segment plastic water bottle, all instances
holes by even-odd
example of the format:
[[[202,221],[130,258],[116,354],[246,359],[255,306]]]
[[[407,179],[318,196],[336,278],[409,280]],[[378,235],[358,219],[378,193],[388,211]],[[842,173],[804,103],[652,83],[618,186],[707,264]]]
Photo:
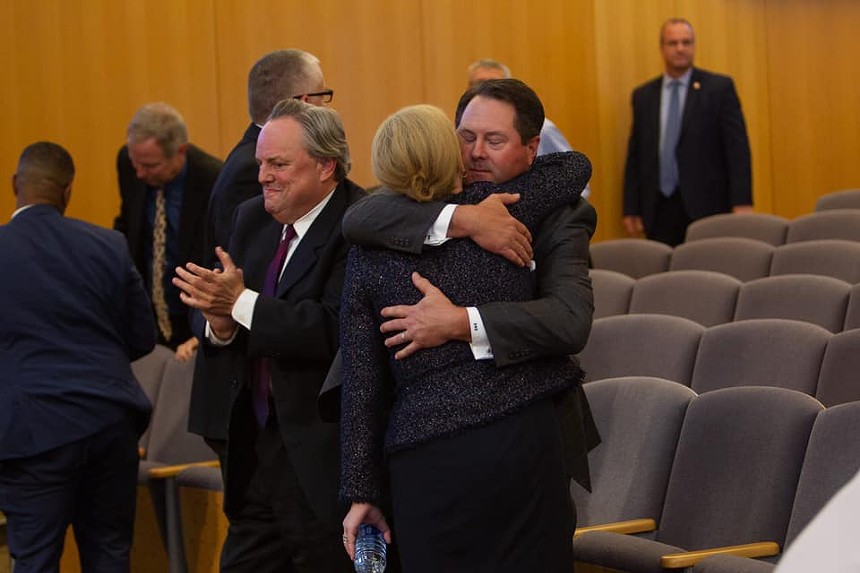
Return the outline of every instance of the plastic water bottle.
[[[355,555],[354,566],[356,573],[383,573],[387,564],[386,557],[387,546],[383,534],[379,529],[372,525],[366,524],[361,524],[355,546]]]

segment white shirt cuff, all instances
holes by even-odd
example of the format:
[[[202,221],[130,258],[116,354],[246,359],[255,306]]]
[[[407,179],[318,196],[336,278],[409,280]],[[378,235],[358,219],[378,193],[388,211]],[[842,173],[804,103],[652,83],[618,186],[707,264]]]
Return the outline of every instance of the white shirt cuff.
[[[216,346],[226,346],[232,343],[238,333],[238,328],[236,328],[231,336],[227,339],[222,339],[216,336],[212,330],[208,320],[205,325],[205,336],[211,345]]]
[[[235,302],[231,312],[232,317],[241,325],[247,329],[251,330],[253,315],[256,302],[259,295],[257,292],[246,288],[240,295]]]
[[[432,226],[428,231],[424,241],[424,245],[433,246],[437,246],[442,244],[449,240],[447,235],[451,220],[457,205],[446,205],[440,213]]]
[[[467,307],[467,311],[470,323],[471,340],[470,345],[473,355],[476,360],[489,360],[494,358],[494,357],[480,313],[476,307]]]

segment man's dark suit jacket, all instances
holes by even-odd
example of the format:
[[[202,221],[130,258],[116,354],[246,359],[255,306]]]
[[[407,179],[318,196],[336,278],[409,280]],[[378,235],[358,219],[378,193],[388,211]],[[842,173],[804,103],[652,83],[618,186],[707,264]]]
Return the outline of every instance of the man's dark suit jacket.
[[[190,261],[202,265],[205,261],[204,257],[209,196],[222,165],[220,160],[189,144],[186,155],[187,169],[179,221],[179,259],[175,264],[182,265]],[[146,184],[137,177],[128,155],[127,146],[122,146],[117,158],[117,168],[121,200],[120,214],[114,220],[114,228],[126,236],[130,253],[146,285],[151,282],[151,269],[146,258],[147,246],[152,240],[148,217],[148,194]],[[163,341],[172,346],[182,343],[190,336],[188,319],[182,315],[171,315],[174,331],[171,341]],[[164,276],[172,276],[174,269],[168,269]]]
[[[214,256],[214,247],[218,246],[227,249],[236,208],[245,201],[262,193],[262,189],[258,180],[259,170],[255,155],[257,140],[262,127],[251,122],[242,138],[229,154],[215,183],[209,201],[209,229],[210,233],[206,256],[214,264],[218,261]]]
[[[676,151],[679,176],[679,189],[688,215],[693,220],[719,213],[730,212],[734,205],[752,205],[750,148],[740,103],[732,78],[693,68],[682,117],[681,129]],[[661,76],[637,88],[632,95],[633,121],[629,140],[624,183],[624,215],[642,216],[646,232],[650,230],[661,194],[659,169],[660,105],[663,80]]]
[[[31,456],[89,437],[130,415],[136,416],[141,433],[148,422],[151,405],[132,374],[129,362],[151,351],[155,343],[155,326],[146,292],[129,256],[125,241],[121,234],[63,216],[50,205],[35,205],[17,214],[9,223],[0,227],[0,265],[8,274],[0,284],[0,314],[3,318],[0,339],[0,460]]]
[[[204,261],[204,267],[213,268],[219,263],[214,252],[216,245],[228,250],[234,214],[238,206],[243,202],[262,193],[262,188],[258,181],[259,169],[255,156],[256,144],[261,128],[252,122],[246,130],[242,138],[228,156],[212,190],[209,202],[209,216]],[[215,375],[196,376],[192,390],[189,420],[189,430],[206,438],[216,440],[226,440],[229,409],[229,386],[219,385]],[[212,363],[202,364],[198,363],[198,367],[218,366]]]
[[[221,368],[195,368],[195,378],[204,371],[217,378],[195,382],[220,384],[230,390],[230,417],[226,461],[225,510],[229,516],[240,501],[254,470],[253,445],[257,430],[252,410],[249,384],[255,358],[269,357],[272,393],[281,434],[294,466],[295,473],[311,507],[319,518],[339,527],[346,509],[338,502],[340,451],[339,446],[339,425],[322,421],[316,406],[317,397],[339,345],[338,317],[348,246],[341,233],[341,221],[347,207],[363,195],[362,189],[347,180],[338,185],[329,202],[304,236],[286,266],[274,297],[260,295],[256,303],[250,331],[242,327],[231,344],[221,347],[212,345],[203,337],[197,364],[215,359]],[[283,226],[266,213],[262,196],[243,203],[238,210],[230,247],[234,261],[244,271],[245,286],[258,292],[262,290],[267,268],[275,254]]]

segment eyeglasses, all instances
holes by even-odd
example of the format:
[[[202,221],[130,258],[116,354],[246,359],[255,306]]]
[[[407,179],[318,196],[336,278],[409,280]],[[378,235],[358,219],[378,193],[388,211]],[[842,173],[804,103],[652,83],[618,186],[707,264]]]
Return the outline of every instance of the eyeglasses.
[[[322,97],[324,103],[329,103],[332,101],[334,93],[332,89],[328,89],[317,92],[309,93],[293,96],[293,99],[300,99],[314,97]]]

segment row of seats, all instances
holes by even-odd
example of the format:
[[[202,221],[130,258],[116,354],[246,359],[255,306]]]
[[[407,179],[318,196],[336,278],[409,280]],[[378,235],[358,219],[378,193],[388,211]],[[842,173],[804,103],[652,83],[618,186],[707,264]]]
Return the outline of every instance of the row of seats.
[[[832,332],[860,328],[860,284],[852,286],[844,281],[826,276],[793,274],[768,277],[742,282],[728,275],[711,271],[669,271],[636,279],[614,271],[593,268],[590,272],[594,295],[594,319],[623,314],[668,314],[687,318],[707,327],[733,321],[757,318],[783,318],[811,322]]]
[[[836,239],[860,241],[860,208],[822,210],[791,220],[775,215],[762,213],[720,214],[696,220],[687,227],[685,242],[720,237],[737,237],[759,240],[775,246],[802,241],[825,239]]]
[[[833,209],[846,209],[851,208],[856,209],[860,209],[860,188],[855,188],[851,189],[845,189],[831,192],[821,196],[816,200],[815,211],[821,211]]]
[[[755,385],[789,388],[815,397],[828,406],[860,399],[860,328],[833,334],[816,325],[785,319],[754,319],[707,327],[681,317],[653,314],[626,314],[594,320],[590,337],[579,358],[586,375],[586,382],[625,376],[651,376],[672,380],[690,387],[699,394],[730,386]]]
[[[854,284],[860,283],[860,242],[835,239],[813,240],[776,246],[754,239],[735,237],[718,237],[686,242],[674,248],[659,242],[646,239],[616,239],[592,244],[590,249],[593,268],[612,270],[636,278],[672,270],[709,270],[730,275],[742,281],[787,274],[813,274],[832,277]]]
[[[634,573],[655,572],[694,566],[720,573],[772,569],[773,564],[709,558],[696,565],[703,556],[686,552],[734,545],[733,554],[773,559],[783,547],[790,544],[830,497],[860,469],[860,401],[825,409],[815,398],[791,390],[758,386],[733,387],[698,395],[686,386],[658,378],[630,377],[603,380],[584,385],[603,442],[590,454],[592,493],[573,483],[570,493],[576,504],[579,524],[574,541],[575,556],[581,562]],[[729,568],[719,568],[725,560]]]

